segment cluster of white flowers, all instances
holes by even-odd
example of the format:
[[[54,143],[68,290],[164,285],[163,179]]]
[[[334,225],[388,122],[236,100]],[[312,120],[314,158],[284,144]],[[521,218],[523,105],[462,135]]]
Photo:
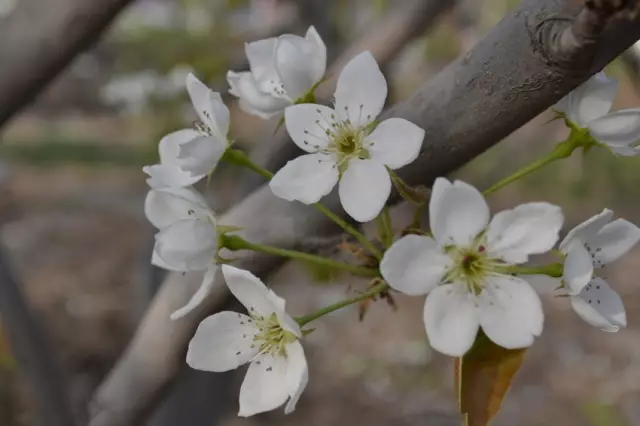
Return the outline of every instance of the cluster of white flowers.
[[[308,367],[300,341],[304,334],[298,322],[285,312],[285,302],[249,272],[231,266],[217,254],[225,240],[224,226],[218,224],[204,197],[191,186],[212,173],[231,145],[228,135],[231,115],[220,97],[189,73],[186,86],[199,120],[193,127],[169,134],[159,142],[160,163],[145,167],[150,188],[145,205],[146,217],[158,229],[151,263],[168,270],[203,273],[202,285],[186,306],[172,314],[175,319],[187,314],[207,297],[215,283],[223,277],[231,293],[247,308],[248,315],[232,312],[220,312],[203,320],[189,345],[187,363],[195,369],[222,372],[250,363],[240,394],[240,416],[247,416],[274,409],[286,403],[285,413],[292,412],[308,381]],[[290,34],[246,44],[251,71],[238,73],[228,71],[229,92],[238,97],[242,110],[267,119],[281,113],[291,140],[306,153],[287,163],[269,182],[274,196],[307,204],[317,203],[338,184],[339,199],[346,213],[360,223],[378,218],[391,193],[393,170],[408,165],[419,156],[425,132],[415,124],[397,117],[377,122],[387,96],[387,83],[370,51],[357,55],[344,67],[338,79],[332,108],[314,103],[314,88],[323,80],[326,66],[326,47],[312,26],[304,38]],[[428,338],[434,349],[452,356],[462,356],[472,347],[480,329],[497,345],[510,349],[528,347],[542,331],[544,317],[540,299],[518,267],[532,256],[549,252],[556,246],[564,219],[560,207],[544,202],[527,203],[491,216],[484,195],[468,183],[437,178],[429,202],[430,232],[408,234],[394,242],[383,254],[378,272],[390,288],[411,296],[427,295],[423,318]],[[617,293],[593,272],[625,255],[640,239],[640,229],[621,218],[609,223],[613,212],[606,210],[571,230],[555,252],[562,256],[560,289],[581,319],[604,330],[615,331],[626,325],[625,310]],[[640,108],[608,113],[617,84],[600,73],[560,102],[556,108],[585,146],[602,143],[623,156],[640,152],[634,145],[640,137]]]

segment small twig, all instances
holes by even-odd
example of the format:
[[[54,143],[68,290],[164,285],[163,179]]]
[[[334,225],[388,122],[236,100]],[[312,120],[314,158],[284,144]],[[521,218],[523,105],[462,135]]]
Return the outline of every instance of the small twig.
[[[0,246],[0,311],[3,325],[9,336],[10,346],[19,366],[21,374],[26,378],[37,406],[37,424],[41,426],[73,426],[75,423],[67,396],[67,391],[61,370],[57,362],[55,354],[38,320],[26,301],[15,276],[6,258],[3,247]]]
[[[586,48],[597,43],[606,27],[615,20],[626,19],[634,19],[637,12],[638,2],[634,0],[587,0],[582,8],[575,18],[566,20],[571,23],[562,31],[549,33],[550,41],[550,53],[558,62],[569,63],[578,63],[588,65],[593,58],[592,50]]]

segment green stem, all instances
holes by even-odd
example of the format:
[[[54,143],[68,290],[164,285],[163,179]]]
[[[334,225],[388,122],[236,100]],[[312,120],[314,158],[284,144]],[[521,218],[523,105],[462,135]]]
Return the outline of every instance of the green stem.
[[[376,219],[376,223],[379,237],[385,249],[390,247],[393,241],[393,235],[392,224],[390,216],[388,207],[386,205]]]
[[[513,273],[521,275],[546,275],[555,278],[561,278],[563,275],[563,263],[553,263],[547,265],[539,266],[523,267],[515,265],[507,268],[506,273]]]
[[[524,177],[542,168],[543,167],[556,161],[570,156],[574,150],[581,146],[585,146],[584,138],[576,133],[572,133],[568,139],[556,145],[552,151],[544,157],[535,161],[528,165],[518,170],[511,175],[499,181],[484,191],[483,192],[484,195],[488,195],[493,193],[507,185]]]
[[[389,287],[386,282],[381,282],[358,296],[344,300],[320,309],[313,313],[296,319],[300,326],[304,326],[310,322],[330,313],[350,305],[366,300],[387,290]]]
[[[348,233],[357,239],[360,243],[365,248],[379,260],[382,260],[382,255],[378,249],[369,241],[367,237],[349,224],[344,220],[324,206],[319,203],[315,203],[314,205],[319,211],[325,215],[335,223],[344,229]]]
[[[378,277],[379,273],[377,269],[348,264],[320,256],[297,251],[279,248],[250,242],[236,235],[227,235],[221,235],[221,246],[233,251],[240,250],[250,250],[289,258],[313,263],[335,269],[339,269],[359,276],[370,277]]]
[[[236,149],[229,148],[223,155],[222,160],[243,167],[256,173],[263,177],[267,180],[271,180],[273,176],[271,172],[254,163],[243,151]]]

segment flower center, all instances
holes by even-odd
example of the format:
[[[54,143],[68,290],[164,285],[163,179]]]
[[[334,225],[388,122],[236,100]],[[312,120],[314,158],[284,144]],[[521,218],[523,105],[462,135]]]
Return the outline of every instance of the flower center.
[[[305,129],[304,133],[309,139],[304,141],[305,145],[316,149],[317,153],[325,154],[328,156],[327,161],[334,161],[341,174],[346,170],[349,161],[354,158],[367,159],[371,157],[368,148],[372,146],[373,142],[365,140],[368,133],[366,128],[354,127],[352,121],[348,118],[344,120],[339,120],[333,112],[327,118],[319,108],[315,111],[322,117],[313,121],[317,129]],[[319,139],[330,140],[326,149],[316,142],[315,144],[313,139]]]
[[[267,317],[263,317],[255,313],[250,316],[255,322],[258,332],[254,337],[252,347],[258,346],[259,354],[270,354],[274,356],[286,356],[286,345],[295,342],[298,338],[292,333],[284,329],[280,324],[276,314],[274,313]]]
[[[461,282],[465,283],[469,292],[477,295],[481,293],[484,287],[487,276],[493,273],[499,273],[502,262],[496,259],[489,257],[484,244],[474,244],[474,246],[463,248],[452,246],[447,249],[447,252],[453,261],[453,265],[446,277],[446,282]]]

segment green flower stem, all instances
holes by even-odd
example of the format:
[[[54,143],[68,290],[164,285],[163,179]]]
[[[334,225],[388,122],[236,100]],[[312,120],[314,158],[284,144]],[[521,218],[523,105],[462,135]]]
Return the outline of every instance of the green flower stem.
[[[507,185],[520,179],[530,174],[555,161],[569,157],[576,148],[587,145],[587,141],[582,132],[572,132],[568,139],[560,143],[548,154],[544,157],[533,162],[494,184],[483,192],[485,196],[493,193]]]
[[[563,263],[553,263],[547,265],[539,266],[523,267],[515,265],[507,268],[506,271],[508,273],[512,273],[522,275],[546,275],[555,278],[561,278],[563,275]]]
[[[243,167],[252,171],[262,176],[267,180],[271,180],[273,176],[271,172],[254,163],[243,151],[237,149],[229,148],[223,155],[222,160],[227,162],[233,164]]]
[[[309,315],[297,318],[296,319],[300,326],[304,326],[310,322],[330,313],[356,303],[366,300],[387,290],[389,287],[386,282],[381,282],[358,296],[341,301],[318,310],[315,312]]]
[[[377,269],[359,266],[337,261],[331,259],[294,250],[283,249],[271,246],[254,243],[248,241],[239,236],[226,234],[221,236],[221,246],[233,251],[240,250],[249,250],[309,262],[334,269],[339,269],[359,276],[370,277],[378,277],[379,273]]]
[[[392,222],[390,217],[389,210],[386,205],[376,219],[376,223],[379,237],[385,249],[389,248],[393,241],[393,237]]]
[[[357,239],[362,245],[365,248],[379,260],[382,260],[382,255],[378,249],[368,240],[366,236],[353,227],[344,220],[324,206],[318,202],[313,205],[322,213],[330,219],[335,223],[341,227],[348,233]]]

